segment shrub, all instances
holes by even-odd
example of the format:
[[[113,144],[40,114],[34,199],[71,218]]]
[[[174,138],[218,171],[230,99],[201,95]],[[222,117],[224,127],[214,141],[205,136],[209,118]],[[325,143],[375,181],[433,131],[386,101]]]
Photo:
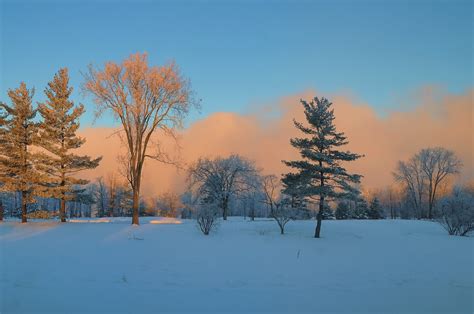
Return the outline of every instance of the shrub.
[[[218,217],[219,211],[217,205],[213,204],[203,204],[198,207],[196,213],[196,220],[198,225],[200,229],[204,235],[208,235],[211,231],[215,230],[218,224]]]
[[[291,205],[289,201],[285,199],[281,202],[277,204],[274,205],[276,205],[272,213],[272,217],[277,223],[280,229],[280,233],[284,235],[285,226],[289,221],[297,218],[300,213],[299,209],[291,207]]]
[[[474,197],[471,193],[458,189],[453,192],[451,196],[447,197],[441,201],[441,209],[438,221],[448,232],[451,235],[465,236],[474,230]]]

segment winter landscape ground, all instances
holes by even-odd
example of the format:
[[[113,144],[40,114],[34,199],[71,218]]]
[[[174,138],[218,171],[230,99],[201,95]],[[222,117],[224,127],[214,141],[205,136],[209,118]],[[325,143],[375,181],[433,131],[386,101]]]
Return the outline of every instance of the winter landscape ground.
[[[277,225],[271,220],[250,221],[232,217],[230,221],[220,223],[218,232],[204,237],[196,227],[195,221],[157,218],[143,218],[141,227],[131,226],[129,219],[75,220],[65,224],[38,221],[24,225],[11,221],[0,224],[0,313],[109,313],[216,312],[322,313],[329,312],[416,313],[472,313],[474,296],[473,261],[474,238],[448,236],[442,228],[434,222],[393,220],[375,221],[328,221],[324,225],[324,236],[320,239],[313,239],[314,221],[289,222],[286,235],[280,235]]]

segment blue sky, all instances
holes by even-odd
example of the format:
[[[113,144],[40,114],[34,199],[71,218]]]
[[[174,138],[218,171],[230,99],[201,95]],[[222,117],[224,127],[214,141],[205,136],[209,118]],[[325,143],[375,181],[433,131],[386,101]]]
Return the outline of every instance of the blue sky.
[[[473,86],[473,6],[471,1],[239,1],[121,1],[1,1],[1,60],[0,99],[7,102],[6,91],[24,81],[30,86],[36,87],[36,101],[44,100],[43,89],[58,69],[67,66],[70,70],[72,84],[75,88],[74,100],[84,103],[88,111],[82,120],[83,125],[91,125],[93,107],[92,100],[79,95],[79,88],[82,78],[80,71],[85,71],[89,63],[100,65],[108,60],[121,61],[131,53],[147,51],[151,64],[158,64],[173,59],[179,64],[183,73],[191,79],[195,91],[202,100],[202,111],[191,114],[189,121],[220,111],[246,112],[252,104],[267,103],[286,95],[312,88],[328,93],[341,92],[351,93],[361,101],[369,103],[380,113],[399,107],[400,99],[425,85],[440,85],[452,92],[462,92]],[[108,119],[101,119],[99,125],[111,124]]]

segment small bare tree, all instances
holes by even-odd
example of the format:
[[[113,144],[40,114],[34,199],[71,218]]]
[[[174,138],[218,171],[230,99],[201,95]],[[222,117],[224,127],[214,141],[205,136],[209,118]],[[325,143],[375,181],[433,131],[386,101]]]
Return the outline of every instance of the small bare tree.
[[[97,206],[97,217],[103,217],[106,215],[107,201],[107,187],[103,177],[99,177],[96,184],[97,186],[95,193],[95,197]]]
[[[205,203],[198,206],[196,213],[196,220],[199,227],[203,234],[207,235],[217,227],[218,223],[218,213],[219,215],[218,206],[214,203]]]
[[[168,217],[172,217],[176,218],[178,215],[178,210],[183,206],[179,197],[176,193],[172,192],[166,192],[161,194],[160,194],[156,201],[156,206],[159,212],[160,217],[161,216]]]
[[[222,212],[223,219],[227,221],[229,202],[232,196],[238,195],[255,187],[249,177],[257,175],[257,172],[252,162],[238,155],[232,155],[226,158],[219,157],[214,159],[201,158],[188,169],[188,180],[190,188],[194,190],[197,195],[207,203],[210,202],[217,203]]]
[[[147,54],[134,54],[120,64],[108,62],[102,70],[91,66],[85,75],[84,91],[93,95],[97,108],[97,116],[101,115],[104,111],[109,110],[113,112],[114,116],[122,125],[122,135],[127,148],[128,163],[126,176],[133,192],[133,213],[132,224],[139,224],[139,209],[141,180],[145,159],[149,158],[160,161],[167,161],[162,152],[163,151],[149,152],[149,146],[154,134],[159,130],[163,131],[167,134],[172,134],[176,128],[182,127],[182,122],[193,103],[189,81],[182,76],[174,63],[161,66],[148,66]]]
[[[262,188],[265,195],[265,202],[270,208],[270,216],[273,217],[274,210],[278,203],[279,197],[280,199],[281,191],[282,187],[281,180],[276,177],[278,176],[272,175],[267,175],[262,178]]]
[[[112,217],[114,216],[114,212],[117,204],[116,203],[117,194],[119,185],[117,177],[115,173],[112,172],[107,175],[106,180],[106,184],[108,191],[108,211],[107,216]]]
[[[420,160],[421,168],[425,177],[427,182],[428,204],[428,218],[433,219],[433,210],[436,200],[437,194],[439,190],[440,184],[444,182],[449,175],[453,175],[458,173],[462,164],[461,162],[452,151],[439,147],[434,148],[429,148],[421,150],[416,156]]]
[[[423,173],[422,166],[419,159],[414,156],[408,162],[400,161],[399,160],[396,171],[393,173],[395,180],[403,185],[406,191],[409,200],[415,211],[418,218],[424,218],[425,216],[423,208],[423,197],[425,193],[426,183],[426,179]]]
[[[292,207],[289,200],[282,200],[281,202],[275,203],[275,206],[272,214],[272,218],[276,221],[280,229],[281,234],[283,235],[285,231],[285,227],[288,222],[294,219],[296,219],[297,211],[298,211],[296,208]]]

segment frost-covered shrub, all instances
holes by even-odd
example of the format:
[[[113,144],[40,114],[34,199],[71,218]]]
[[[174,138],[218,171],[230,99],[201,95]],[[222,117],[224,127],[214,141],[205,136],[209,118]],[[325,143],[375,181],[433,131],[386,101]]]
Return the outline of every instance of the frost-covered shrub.
[[[211,231],[215,230],[218,224],[218,220],[219,210],[217,205],[213,204],[203,204],[199,205],[196,211],[196,220],[200,230],[202,231],[204,235],[208,235]]]
[[[458,189],[456,189],[453,194],[445,198],[441,202],[441,206],[438,221],[448,232],[451,235],[456,235],[465,236],[474,230],[474,194]]]

